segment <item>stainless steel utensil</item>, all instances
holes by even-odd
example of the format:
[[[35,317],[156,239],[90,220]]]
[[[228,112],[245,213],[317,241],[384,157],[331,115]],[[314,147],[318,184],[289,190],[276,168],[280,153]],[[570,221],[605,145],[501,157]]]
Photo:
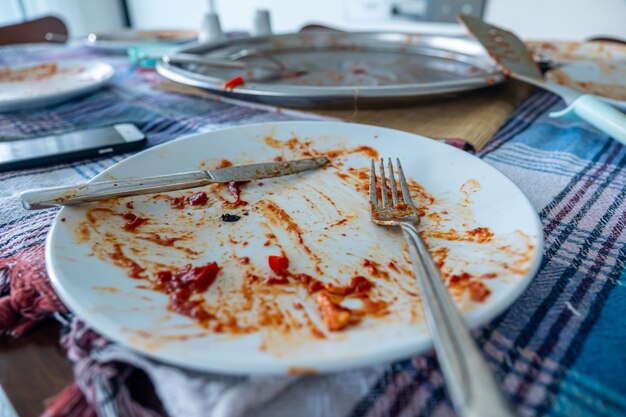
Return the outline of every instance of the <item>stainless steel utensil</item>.
[[[424,302],[427,321],[433,338],[434,345],[450,397],[458,414],[464,417],[512,417],[516,415],[511,406],[504,396],[498,384],[450,297],[436,266],[417,230],[420,219],[415,209],[399,159],[397,165],[401,195],[398,194],[392,162],[388,160],[389,181],[391,201],[390,201],[383,159],[380,163],[380,180],[377,180],[374,159],[371,163],[370,190],[370,212],[373,222],[380,225],[401,227],[408,245],[413,267]],[[377,187],[380,183],[380,204]]]
[[[366,32],[360,33],[317,30],[294,34],[232,39],[222,42],[201,44],[181,49],[179,53],[191,55],[201,59],[232,60],[232,56],[243,50],[254,51],[279,60],[286,68],[299,71],[296,77],[283,76],[268,82],[248,82],[232,90],[223,88],[226,81],[242,74],[240,69],[208,67],[200,65],[159,62],[156,70],[168,79],[184,84],[207,89],[217,94],[240,99],[286,106],[301,106],[354,105],[354,103],[388,103],[392,101],[410,101],[418,97],[471,90],[499,83],[505,78],[477,41],[469,37],[383,32]]]
[[[571,120],[581,119],[586,121],[613,138],[626,145],[626,115],[608,104],[591,95],[544,79],[538,66],[533,60],[531,54],[521,40],[511,32],[486,23],[479,19],[471,16],[461,15],[459,19],[484,47],[499,66],[505,75],[545,89],[562,97],[567,106],[564,110],[551,113],[550,116]]]
[[[306,74],[305,70],[288,67],[279,60],[267,54],[263,54],[256,51],[242,50],[230,56],[226,59],[214,59],[207,57],[186,53],[178,53],[170,55],[164,55],[161,60],[168,64],[191,64],[222,69],[240,70],[237,76],[242,76],[246,81],[257,82],[266,82],[286,77],[291,78]],[[265,62],[264,66],[250,62],[241,61],[241,59],[249,57],[260,58]]]
[[[51,32],[47,32],[44,36],[44,40],[51,42],[67,42],[73,40],[85,40],[86,38],[87,37],[81,36],[71,36],[66,34],[62,34]]]
[[[221,59],[213,59],[191,54],[183,53],[176,53],[178,54],[166,55],[162,57],[163,62],[170,64],[194,64],[212,67],[244,70],[248,67],[245,62]]]
[[[53,206],[63,206],[136,195],[164,192],[199,187],[214,183],[246,181],[290,175],[319,168],[330,161],[325,157],[317,157],[297,160],[246,165],[236,166],[212,170],[203,170],[136,179],[96,182],[73,186],[59,187],[29,190],[21,193],[22,206],[27,209],[41,209]]]

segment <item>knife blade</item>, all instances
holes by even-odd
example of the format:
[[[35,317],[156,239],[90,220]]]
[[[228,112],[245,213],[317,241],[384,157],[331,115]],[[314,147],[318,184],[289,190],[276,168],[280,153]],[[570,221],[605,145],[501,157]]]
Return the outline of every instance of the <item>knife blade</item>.
[[[115,198],[179,190],[203,186],[213,183],[237,182],[271,178],[295,174],[320,168],[330,161],[325,157],[316,157],[296,160],[235,166],[211,170],[201,170],[136,179],[95,182],[79,185],[27,190],[20,195],[23,207],[30,210],[47,208],[55,206],[67,206]]]

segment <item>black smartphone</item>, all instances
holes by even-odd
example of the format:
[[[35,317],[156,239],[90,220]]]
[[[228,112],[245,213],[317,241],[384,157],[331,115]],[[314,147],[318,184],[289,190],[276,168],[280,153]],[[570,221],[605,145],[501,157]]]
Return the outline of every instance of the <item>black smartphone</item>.
[[[5,171],[35,167],[50,164],[110,155],[130,151],[145,146],[147,142],[144,134],[134,124],[119,124],[108,127],[90,129],[43,137],[0,142],[0,171]]]

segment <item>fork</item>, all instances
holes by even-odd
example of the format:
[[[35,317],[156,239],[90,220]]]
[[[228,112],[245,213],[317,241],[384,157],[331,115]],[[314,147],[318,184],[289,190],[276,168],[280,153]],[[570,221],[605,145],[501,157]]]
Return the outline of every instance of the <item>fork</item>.
[[[427,322],[433,338],[434,345],[451,400],[457,413],[463,417],[512,417],[516,415],[510,404],[505,398],[497,382],[452,300],[433,260],[417,229],[420,219],[411,198],[407,182],[399,159],[396,159],[401,195],[398,193],[391,157],[388,164],[390,194],[388,189],[383,158],[380,162],[380,205],[378,196],[375,160],[371,160],[370,191],[370,212],[373,223],[380,225],[400,227],[408,244],[414,272],[418,281],[425,307]]]

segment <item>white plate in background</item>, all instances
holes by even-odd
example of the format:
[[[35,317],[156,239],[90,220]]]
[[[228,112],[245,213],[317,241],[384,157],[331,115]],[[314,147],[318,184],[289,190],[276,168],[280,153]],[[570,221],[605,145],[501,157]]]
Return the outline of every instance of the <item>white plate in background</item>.
[[[626,111],[626,45],[605,41],[575,42],[556,41],[550,42],[542,42],[535,41],[526,43],[537,56],[546,58],[554,63],[554,67],[545,74],[546,79],[599,97],[621,109]]]
[[[93,92],[105,85],[115,73],[112,66],[101,61],[80,61],[59,61],[13,65],[0,67],[0,112],[43,107],[59,103]]]

